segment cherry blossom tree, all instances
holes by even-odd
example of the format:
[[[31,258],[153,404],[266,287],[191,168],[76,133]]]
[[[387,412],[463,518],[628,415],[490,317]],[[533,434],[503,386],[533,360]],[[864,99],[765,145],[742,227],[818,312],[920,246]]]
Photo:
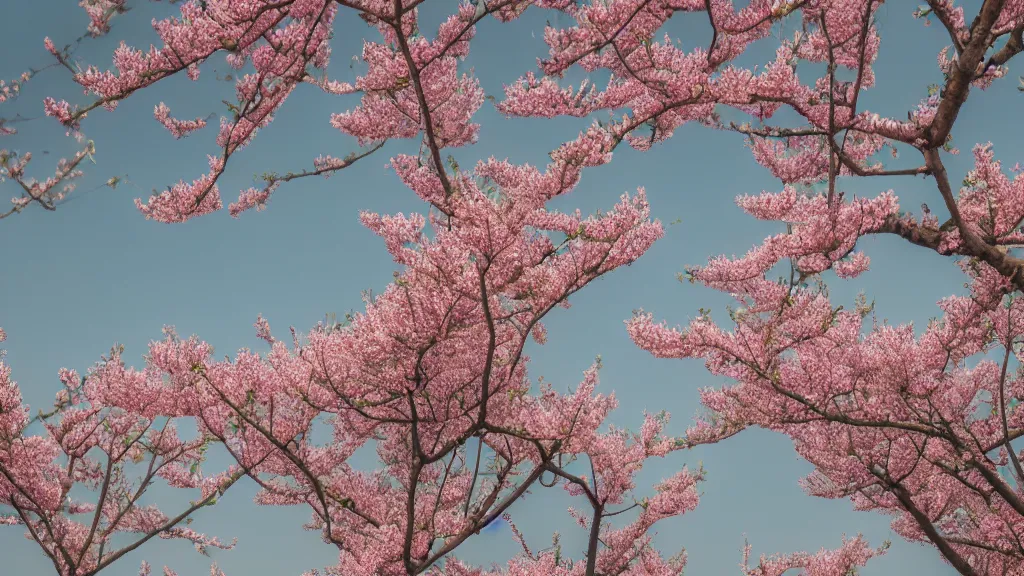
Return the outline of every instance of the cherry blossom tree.
[[[662,433],[668,414],[647,415],[638,434],[604,424],[615,397],[597,393],[599,360],[574,390],[561,394],[549,383],[533,394],[524,351],[528,339],[545,342],[544,316],[595,279],[638,258],[662,233],[660,223],[652,222],[642,190],[605,213],[589,217],[546,210],[545,202],[575,186],[583,165],[608,158],[593,131],[558,149],[546,171],[492,160],[479,163],[472,172],[455,169],[450,195],[435,172],[410,155],[391,162],[403,181],[433,208],[428,217],[363,213],[362,223],[381,236],[402,270],[380,296],[366,298],[366,310],[338,322],[322,323],[302,338],[293,331],[290,345],[274,337],[266,319],[256,320],[257,334],[271,346],[264,356],[244,349],[232,360],[215,361],[210,345],[195,337],[182,339],[169,330],[166,339],[151,344],[145,370],[127,369],[118,355],[94,371],[86,382],[103,392],[103,399],[144,417],[195,417],[205,436],[216,437],[261,489],[256,502],[267,505],[307,505],[313,513],[307,526],[339,549],[339,561],[327,574],[468,576],[482,572],[455,559],[459,547],[499,516],[508,520],[524,551],[504,568],[487,574],[594,575],[598,574],[679,575],[686,555],[665,558],[651,546],[651,530],[658,521],[693,510],[703,472],[684,469],[657,485],[654,496],[639,497],[634,478],[647,458],[664,457],[689,445]],[[511,506],[541,487],[561,487],[584,504],[568,511],[590,535],[582,559],[563,550],[556,534],[550,549],[532,552],[508,515]],[[845,574],[883,551],[856,537],[835,551],[766,558],[746,573],[768,575],[802,567],[806,574]],[[376,448],[380,467],[369,473],[347,463],[354,452],[368,444]],[[317,424],[328,425],[331,439],[317,441]],[[610,520],[627,513],[635,519],[617,527]]]
[[[649,415],[635,435],[604,424],[615,397],[596,393],[598,362],[568,394],[547,385],[533,394],[524,351],[529,337],[543,344],[545,315],[595,279],[640,257],[661,234],[661,225],[651,219],[643,191],[623,198],[611,211],[587,217],[549,210],[545,203],[575,188],[585,167],[607,164],[620,142],[644,151],[688,121],[746,132],[755,142],[755,158],[778,170],[797,171],[796,184],[821,175],[821,144],[830,141],[827,206],[855,206],[830,220],[845,229],[889,205],[891,198],[848,205],[833,190],[837,175],[883,173],[866,162],[889,138],[904,142],[913,129],[856,111],[856,94],[873,83],[870,67],[877,53],[873,3],[753,3],[737,11],[728,2],[624,0],[579,5],[565,0],[484,0],[460,5],[430,39],[418,30],[418,0],[197,0],[181,3],[181,16],[154,22],[164,46],[144,52],[122,45],[113,56],[117,72],[71,66],[76,81],[97,99],[83,106],[47,98],[44,110],[79,137],[86,117],[180,72],[195,80],[203,63],[221,51],[238,70],[252,66],[236,83],[237,100],[222,121],[209,173],[136,203],[146,218],[176,223],[223,208],[218,183],[232,156],[246,146],[300,84],[312,84],[332,94],[362,94],[359,107],[333,115],[332,125],[364,147],[344,159],[322,156],[306,171],[266,175],[264,187],[242,191],[229,212],[264,208],[279,185],[298,178],[335,173],[394,139],[421,139],[420,152],[390,159],[397,176],[430,207],[426,215],[362,215],[363,224],[381,236],[401,269],[390,286],[344,324],[323,324],[288,345],[274,337],[263,318],[255,326],[272,350],[262,356],[244,349],[233,360],[215,361],[209,343],[173,334],[151,345],[143,370],[127,368],[117,349],[68,393],[91,411],[132,422],[120,441],[156,421],[195,418],[200,438],[151,451],[172,462],[171,485],[204,488],[204,501],[244,475],[262,487],[258,503],[309,506],[312,528],[340,551],[336,574],[484,574],[452,557],[458,547],[536,488],[562,486],[584,506],[569,511],[589,533],[587,550],[577,557],[562,550],[557,537],[550,549],[524,552],[492,575],[680,574],[686,557],[665,558],[650,545],[655,523],[694,509],[701,472],[679,471],[647,498],[635,494],[634,477],[645,461],[758,424],[732,413],[684,439],[662,435],[667,415]],[[458,67],[482,18],[512,21],[530,6],[561,10],[579,22],[569,30],[546,30],[551,52],[540,77],[530,74],[508,87],[498,110],[513,116],[616,114],[553,151],[546,170],[490,159],[464,171],[443,150],[472,144],[479,130],[471,117],[486,99],[477,81]],[[332,26],[342,9],[380,30],[382,42],[366,42],[361,57],[369,69],[352,84],[325,77]],[[855,537],[835,551],[764,558],[746,573],[767,576],[801,568],[809,576],[846,574],[881,552]],[[654,33],[676,11],[705,11],[715,32],[710,47],[686,54],[670,42],[653,43]],[[784,135],[724,124],[715,112],[722,103],[766,120],[784,104],[798,110],[815,128],[786,134],[781,149],[769,140]],[[729,64],[753,42],[768,36],[773,24],[791,14],[803,15],[803,32],[783,45],[762,75]],[[24,165],[6,174],[29,195],[14,206],[36,203],[52,208],[63,198],[56,186],[77,172],[80,158],[45,184],[23,180]],[[212,438],[229,452],[239,468],[199,481],[190,468]],[[574,66],[612,72],[607,87],[562,88],[556,77]],[[112,17],[128,9],[124,2],[83,1],[95,34],[108,32]],[[161,104],[153,116],[177,138],[204,128],[207,119],[178,120]],[[795,76],[795,59],[829,63],[829,77],[807,89]],[[79,563],[53,560],[60,574],[94,572],[113,557],[79,551]],[[346,462],[357,448],[375,445],[381,466],[373,472],[356,471]],[[158,442],[123,451],[98,436],[113,468]],[[1016,16],[999,4],[985,35],[998,35]],[[179,531],[162,516],[144,527],[145,538]],[[642,319],[630,326],[639,341],[663,330]],[[839,64],[858,70],[855,83],[834,80]],[[47,39],[46,47],[58,62],[69,63],[68,53]],[[785,286],[789,300],[824,298]],[[89,550],[99,539],[87,535],[74,550]],[[316,440],[319,425],[330,426],[331,440]],[[616,526],[611,519],[633,513],[633,522]],[[38,537],[51,559],[62,552]],[[38,508],[49,521],[66,511]],[[961,78],[987,83],[995,72]],[[19,424],[13,443],[28,442]],[[944,144],[949,128],[928,140]],[[61,423],[78,413],[63,407]]]
[[[715,32],[710,48],[685,53],[670,42],[653,43],[653,32],[675,11],[700,7],[638,1],[581,7],[577,27],[547,32],[552,57],[543,63],[544,79],[529,75],[510,88],[502,109],[517,115],[573,115],[600,108],[659,109],[674,96],[700,94],[698,101],[656,116],[648,138],[628,140],[639,150],[665,139],[687,119],[746,134],[755,159],[783,183],[783,191],[739,197],[738,205],[755,218],[785,223],[787,229],[739,258],[718,257],[687,273],[690,280],[734,295],[740,307],[728,310],[733,329],[720,328],[705,311],[685,329],[671,329],[643,311],[627,323],[632,339],[658,357],[704,357],[711,372],[734,379],[734,386],[701,392],[710,414],[690,429],[682,443],[693,445],[720,441],[754,425],[790,435],[800,453],[817,468],[804,484],[810,493],[829,498],[851,498],[857,507],[894,515],[893,528],[908,540],[930,543],[961,574],[1024,574],[1022,539],[1024,472],[1013,440],[1023,435],[1020,385],[1022,260],[1016,254],[1024,212],[1024,180],[1006,175],[990,144],[974,146],[974,165],[956,194],[942,158],[953,153],[951,131],[972,87],[983,90],[1007,73],[1006,64],[1023,49],[1024,4],[985,0],[969,24],[963,8],[946,1],[929,2],[914,15],[937,20],[952,44],[937,56],[944,83],[933,88],[904,121],[858,109],[858,95],[875,84],[872,68],[881,47],[874,17],[879,1],[752,3],[734,16],[714,1],[707,10]],[[875,234],[891,234],[956,261],[970,277],[969,293],[940,301],[944,316],[917,334],[911,324],[897,327],[866,321],[873,312],[863,299],[850,311],[833,305],[821,276],[830,270],[847,279],[868,269],[869,257],[856,249],[859,238]],[[892,190],[871,198],[852,198],[843,192],[844,179],[884,175],[932,178],[948,217],[944,223],[924,205],[919,218],[902,211]],[[782,41],[775,58],[761,73],[721,65],[752,37],[765,37],[773,20],[791,15],[800,22],[796,34]],[[561,89],[551,76],[577,64],[588,70],[608,69],[614,77],[605,91]],[[914,148],[923,158],[919,166],[886,167],[875,155],[898,146]],[[727,105],[753,117],[757,124],[725,122],[710,106]],[[807,83],[796,76],[799,62],[824,63],[824,73]],[[783,107],[799,115],[805,125],[771,125],[771,117]]]
[[[257,334],[272,346],[264,357],[243,349],[234,360],[214,361],[211,347],[197,338],[181,339],[172,331],[151,345],[144,370],[126,368],[119,347],[81,379],[65,371],[71,398],[122,416],[136,427],[101,446],[127,446],[109,459],[106,469],[143,454],[144,445],[128,446],[153,421],[195,418],[201,431],[196,441],[174,441],[165,475],[173,486],[203,487],[203,507],[244,474],[261,486],[258,504],[310,506],[313,517],[307,526],[339,549],[339,562],[328,574],[429,574],[459,576],[482,573],[450,556],[458,547],[500,516],[510,520],[508,508],[536,488],[561,486],[586,505],[569,511],[591,535],[582,559],[562,550],[557,534],[550,549],[533,552],[511,524],[525,550],[498,574],[592,575],[596,574],[679,575],[686,556],[664,557],[651,546],[651,528],[659,521],[694,509],[703,472],[682,470],[659,484],[653,497],[638,497],[634,477],[648,457],[662,457],[687,446],[661,433],[668,415],[649,415],[636,435],[603,424],[616,399],[596,392],[599,361],[571,393],[558,393],[551,384],[532,394],[524,350],[527,339],[546,340],[541,318],[591,281],[638,258],[661,234],[661,225],[651,221],[642,190],[604,214],[588,217],[545,210],[544,202],[574,186],[584,161],[605,158],[587,134],[553,154],[555,161],[544,171],[491,160],[453,179],[454,193],[446,194],[439,178],[413,157],[397,157],[392,164],[404,181],[433,207],[428,232],[424,216],[362,214],[363,223],[380,235],[403,270],[383,294],[367,300],[366,311],[340,323],[321,324],[303,338],[293,333],[292,347],[274,337],[266,319],[256,321]],[[779,574],[796,566],[810,575],[844,574],[882,552],[856,537],[835,551],[764,558],[748,575]],[[240,467],[211,479],[199,478],[194,467],[211,437],[223,445]],[[354,451],[370,442],[376,446],[381,468],[367,473],[346,463]],[[187,536],[203,545],[216,544],[185,529],[168,528],[187,514],[169,520],[155,513],[148,533]],[[80,572],[57,569],[60,574],[94,573],[118,558],[112,555]],[[317,423],[330,425],[330,441],[316,442]],[[624,526],[613,526],[608,520],[627,513],[636,517]],[[47,463],[53,454],[42,454],[33,464]]]

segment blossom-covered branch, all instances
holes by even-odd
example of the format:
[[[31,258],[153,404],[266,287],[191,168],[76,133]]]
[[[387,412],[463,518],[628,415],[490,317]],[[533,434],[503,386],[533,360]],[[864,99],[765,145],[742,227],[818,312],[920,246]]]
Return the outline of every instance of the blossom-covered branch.
[[[154,537],[189,541],[203,554],[209,547],[228,548],[234,546],[192,530],[192,513],[216,503],[215,499],[245,475],[238,467],[213,475],[205,475],[201,467],[210,439],[204,435],[188,441],[182,438],[173,419],[141,416],[138,411],[125,410],[105,402],[103,389],[110,385],[102,377],[121,352],[117,349],[84,379],[72,370],[60,370],[61,389],[51,410],[30,418],[28,407],[22,403],[19,387],[11,377],[11,367],[0,360],[0,509],[6,509],[0,523],[24,526],[28,537],[37,543],[60,576],[90,576],[98,573]],[[161,479],[174,488],[199,489],[200,497],[171,517],[152,505],[140,504],[140,496]],[[33,426],[43,429],[33,433]]]
[[[810,493],[829,498],[851,498],[858,508],[894,515],[893,528],[908,540],[930,543],[959,572],[966,575],[1017,573],[1024,567],[1024,472],[1014,440],[1023,435],[1020,407],[1021,291],[1024,286],[1024,261],[1014,252],[1022,241],[1024,178],[1007,176],[989,144],[974,147],[974,165],[957,193],[941,157],[955,152],[948,137],[972,86],[984,89],[1005,73],[1004,65],[1021,50],[1024,9],[1019,3],[985,1],[968,27],[962,9],[949,2],[932,2],[918,17],[936,16],[950,36],[956,56],[939,53],[938,62],[945,79],[903,122],[855,111],[859,91],[874,85],[870,67],[879,50],[870,0],[842,5],[804,5],[803,31],[781,49],[778,63],[794,73],[797,59],[828,64],[811,88],[789,83],[788,94],[805,93],[807,100],[783,96],[771,100],[790,107],[810,123],[801,127],[728,125],[747,135],[756,160],[784,183],[782,192],[738,197],[739,207],[758,219],[783,222],[787,229],[738,258],[717,257],[688,273],[691,280],[733,294],[740,307],[728,310],[733,330],[722,329],[704,312],[684,330],[670,329],[643,312],[627,323],[634,341],[659,357],[704,357],[709,370],[737,382],[723,389],[701,392],[709,414],[688,431],[688,445],[719,441],[753,425],[790,435],[799,451],[817,469],[804,483]],[[949,297],[938,303],[944,314],[917,334],[911,324],[897,327],[866,321],[873,311],[864,299],[851,311],[833,305],[820,275],[829,270],[846,279],[867,271],[870,257],[856,248],[861,237],[888,233],[956,260],[970,278],[970,295]],[[930,176],[949,219],[944,222],[924,204],[919,218],[902,211],[892,190],[873,198],[848,198],[839,178],[880,175]],[[888,169],[868,159],[896,143],[916,147],[923,159],[917,167]],[[839,65],[855,71],[856,80],[841,83],[834,72]],[[777,281],[770,276],[788,263],[788,274]],[[805,187],[821,184],[821,193]]]

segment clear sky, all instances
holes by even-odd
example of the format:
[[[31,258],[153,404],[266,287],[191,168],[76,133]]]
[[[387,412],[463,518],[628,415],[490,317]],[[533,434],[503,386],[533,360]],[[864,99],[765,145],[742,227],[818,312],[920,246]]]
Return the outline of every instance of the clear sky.
[[[0,223],[4,268],[0,275],[0,325],[8,332],[8,360],[29,404],[42,407],[52,400],[61,366],[84,371],[116,342],[126,345],[126,358],[140,365],[148,340],[161,337],[161,326],[173,323],[182,335],[197,334],[226,355],[243,346],[262,350],[251,326],[261,312],[280,333],[291,325],[304,332],[327,313],[360,309],[360,291],[385,287],[394,266],[381,241],[357,223],[358,210],[421,212],[425,206],[384,167],[391,154],[414,151],[418,142],[397,142],[330,179],[306,179],[281,186],[266,212],[248,212],[235,221],[225,211],[178,226],[144,221],[131,199],[207,171],[205,155],[214,152],[215,125],[179,142],[152,118],[154,105],[165,101],[177,118],[223,113],[222,98],[233,99],[231,83],[216,80],[214,69],[229,71],[220,59],[205,66],[197,84],[179,76],[128,99],[114,112],[95,111],[82,127],[98,148],[75,197],[53,214],[34,208]],[[684,324],[703,306],[721,313],[726,300],[721,294],[675,280],[677,272],[719,254],[740,254],[780,227],[751,220],[733,204],[736,195],[780,188],[768,172],[755,164],[739,136],[687,125],[668,143],[644,154],[624,149],[609,166],[587,171],[578,190],[555,206],[589,211],[611,207],[621,193],[645,186],[655,215],[666,223],[679,219],[640,261],[595,283],[548,317],[549,344],[531,349],[530,376],[573,387],[597,354],[603,356],[602,390],[616,392],[620,402],[612,423],[636,429],[645,411],[669,410],[675,417],[669,431],[680,434],[698,408],[698,387],[718,384],[697,361],[657,360],[632,345],[622,323],[641,307],[674,324]],[[954,574],[932,548],[904,542],[890,531],[887,517],[853,511],[850,502],[807,497],[796,483],[811,470],[784,436],[753,429],[723,443],[648,463],[638,485],[651,485],[685,464],[708,469],[698,510],[660,525],[656,544],[667,551],[689,550],[689,576],[736,575],[745,536],[756,554],[838,547],[842,534],[864,533],[872,544],[894,540],[888,555],[869,564],[862,574]],[[216,507],[197,514],[194,527],[239,543],[235,550],[213,552],[226,575],[286,576],[335,562],[337,552],[300,527],[308,518],[307,510],[255,507],[251,483],[233,489]],[[342,157],[356,149],[354,141],[328,126],[329,115],[352,107],[356,99],[330,97],[309,86],[300,88],[252,145],[234,157],[220,185],[226,205],[261,172],[305,169],[319,153]],[[894,323],[926,323],[940,298],[961,290],[964,278],[952,262],[890,237],[865,240],[873,270],[852,281],[832,283],[834,302],[850,305],[859,290],[876,299],[879,315]],[[926,85],[943,81],[934,59],[947,35],[912,18],[913,3],[886,3],[880,13],[882,41],[877,87],[862,96],[865,109],[901,117],[926,95]],[[0,23],[0,78],[12,79],[29,67],[49,63],[42,39],[49,34],[59,46],[78,36],[88,23],[84,12],[67,0],[3,1]],[[1018,116],[1024,97],[1015,90],[1019,61],[1010,76],[985,93],[975,90],[953,133],[962,155],[947,162],[953,179],[963,178],[974,142],[992,141],[1006,167],[1022,159]],[[544,21],[555,14],[532,11],[510,26],[488,20],[480,26],[468,61],[490,95],[531,68],[546,49],[540,37]],[[463,167],[488,156],[544,165],[547,152],[589,125],[588,119],[505,120],[487,103],[476,118],[483,125],[479,145],[456,153]],[[563,491],[540,489],[510,510],[534,549],[548,545],[553,529],[563,532],[568,550],[582,551],[586,536],[573,528]],[[87,42],[77,55],[104,69],[120,39],[140,48],[158,40],[148,22],[175,9],[167,4],[137,0],[132,11],[116,20],[111,36]],[[55,120],[41,119],[18,125],[24,134],[0,141],[0,147],[34,151],[31,174],[45,178],[57,157],[75,149]],[[143,557],[156,567],[167,563],[183,576],[208,573],[208,562],[183,543],[155,541],[105,571],[108,576],[134,575]],[[53,568],[19,528],[0,528],[0,576],[48,574]],[[66,73],[51,69],[28,84],[20,101],[0,108],[1,115],[41,116],[44,95],[86,102]],[[894,188],[906,210],[927,201],[936,213],[941,203],[930,180],[905,178],[846,182],[847,191],[867,196]],[[350,56],[358,53],[367,27],[344,11],[335,32],[332,77],[351,82]],[[499,525],[460,547],[459,557],[478,563],[503,562],[518,549],[507,529]],[[704,14],[674,17],[667,31],[689,48],[709,44],[710,32]],[[762,41],[740,63],[768,63],[775,48]],[[421,29],[434,29],[442,14],[427,9]],[[113,191],[100,185],[115,174],[131,181]],[[15,196],[13,185],[4,182],[0,195]],[[971,18],[978,2],[966,2]],[[911,152],[901,162],[919,162]]]

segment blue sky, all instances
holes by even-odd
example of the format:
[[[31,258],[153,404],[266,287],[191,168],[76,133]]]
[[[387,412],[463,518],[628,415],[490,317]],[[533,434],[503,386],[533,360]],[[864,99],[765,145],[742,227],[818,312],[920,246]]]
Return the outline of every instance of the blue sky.
[[[0,223],[5,269],[0,278],[0,325],[8,332],[8,359],[29,403],[43,407],[53,398],[60,366],[84,371],[116,342],[126,345],[126,357],[138,364],[149,340],[160,337],[163,324],[174,324],[182,335],[198,334],[226,355],[241,347],[260,349],[251,324],[262,313],[279,332],[290,325],[305,331],[328,313],[360,309],[360,291],[385,287],[394,267],[380,240],[358,224],[358,211],[423,211],[422,203],[384,166],[391,154],[414,151],[417,142],[397,142],[330,179],[301,180],[281,186],[267,211],[232,220],[225,211],[174,227],[143,220],[131,199],[207,171],[205,155],[215,151],[213,127],[177,142],[152,117],[153,107],[163,100],[180,119],[220,113],[233,85],[216,81],[214,69],[229,70],[220,61],[207,64],[198,83],[176,77],[125,101],[114,113],[95,111],[83,126],[98,148],[76,198],[54,213],[33,209]],[[578,190],[553,205],[590,211],[612,206],[621,193],[645,186],[655,215],[666,223],[680,219],[641,260],[593,284],[548,318],[549,344],[531,349],[530,375],[573,387],[597,354],[602,356],[601,390],[615,390],[621,404],[611,419],[618,426],[638,428],[644,410],[672,412],[671,433],[681,433],[698,407],[697,388],[717,384],[698,361],[656,360],[630,343],[622,322],[641,307],[674,324],[684,324],[702,307],[722,311],[724,295],[675,280],[677,272],[719,254],[741,254],[779,227],[747,218],[733,203],[736,195],[780,188],[767,171],[755,164],[739,136],[687,125],[668,143],[644,154],[624,149],[610,165],[586,172]],[[651,485],[685,464],[708,469],[699,509],[660,526],[656,544],[672,553],[682,546],[689,551],[688,575],[735,574],[745,536],[756,554],[838,547],[841,535],[863,532],[872,544],[895,541],[888,555],[869,564],[862,574],[952,574],[932,548],[906,543],[890,531],[886,517],[852,511],[850,502],[817,500],[804,494],[796,482],[811,470],[783,436],[754,429],[721,444],[649,462],[639,485]],[[295,574],[335,562],[336,551],[302,529],[307,511],[252,506],[253,486],[244,484],[196,518],[196,528],[239,541],[237,549],[213,554],[228,576]],[[220,185],[227,204],[258,172],[304,170],[320,153],[341,157],[356,149],[354,141],[328,126],[329,115],[352,107],[356,99],[331,97],[309,86],[299,90],[251,146],[235,157]],[[950,261],[889,237],[864,241],[873,269],[854,281],[832,283],[834,301],[849,304],[860,290],[876,300],[879,315],[896,323],[924,321],[938,314],[937,299],[961,290],[964,277]],[[910,17],[913,6],[886,3],[880,14],[882,42],[877,85],[860,100],[866,109],[901,117],[926,95],[926,85],[942,81],[934,59],[947,35]],[[48,34],[60,45],[78,36],[88,23],[84,12],[68,1],[7,2],[0,24],[0,78],[14,78],[28,67],[49,63],[41,41]],[[481,24],[468,61],[488,94],[496,95],[546,51],[539,34],[550,13],[535,11],[512,25]],[[575,136],[588,120],[505,120],[486,103],[477,118],[483,125],[479,144],[456,154],[463,167],[488,156],[544,165],[548,151]],[[986,92],[974,91],[953,132],[962,154],[946,163],[954,179],[966,173],[973,143],[991,141],[1007,166],[1021,159],[1021,143],[1007,117],[1023,103],[1009,78]],[[583,550],[585,537],[562,510],[569,504],[561,490],[538,490],[510,511],[534,550],[549,544],[552,530],[561,530],[567,554]],[[116,20],[113,35],[88,42],[78,53],[86,62],[105,68],[119,40],[143,48],[158,40],[148,21],[175,9],[163,3],[137,1],[134,10]],[[36,152],[31,174],[46,177],[56,158],[75,149],[56,122],[45,118],[20,125],[24,135],[6,138],[0,146]],[[104,572],[110,576],[135,575],[143,557],[156,567],[167,563],[182,575],[206,574],[208,562],[184,544],[158,540]],[[0,111],[39,117],[44,95],[85,102],[65,73],[52,69],[26,85],[22,99]],[[1,528],[0,551],[5,574],[46,574],[53,568],[18,528]],[[935,212],[941,204],[930,180],[905,178],[846,182],[848,191],[867,196],[894,188],[906,210],[928,201]],[[507,529],[497,524],[459,549],[460,558],[476,563],[502,562],[518,550]],[[349,60],[369,32],[363,22],[344,12],[336,28],[331,76],[351,81]],[[706,15],[682,15],[667,30],[689,48],[710,42]],[[762,41],[740,63],[768,63],[775,49]],[[132,182],[112,190],[100,184],[115,174]],[[442,14],[427,11],[421,29],[434,28]],[[15,196],[11,183],[3,183],[0,195]],[[920,160],[908,152],[900,162]]]

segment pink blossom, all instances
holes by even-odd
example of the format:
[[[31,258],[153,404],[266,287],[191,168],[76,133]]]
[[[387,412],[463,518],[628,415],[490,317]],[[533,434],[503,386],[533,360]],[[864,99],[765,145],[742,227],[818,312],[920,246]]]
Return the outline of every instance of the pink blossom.
[[[163,125],[167,128],[176,139],[183,137],[206,126],[206,121],[201,118],[186,121],[175,119],[170,116],[170,109],[162,102],[154,109],[154,117]]]

